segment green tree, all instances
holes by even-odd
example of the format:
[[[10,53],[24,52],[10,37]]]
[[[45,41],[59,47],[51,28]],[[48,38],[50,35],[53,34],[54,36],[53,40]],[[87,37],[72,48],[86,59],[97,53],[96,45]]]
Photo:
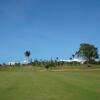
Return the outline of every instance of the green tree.
[[[30,61],[29,58],[31,54],[31,52],[29,51],[25,51],[24,55],[28,58],[28,61]]]
[[[77,56],[80,57],[81,57],[86,60],[87,63],[93,63],[91,62],[96,61],[94,60],[99,58],[98,52],[98,48],[91,44],[86,43],[82,43],[81,45],[80,43],[80,48],[79,49],[76,53]]]
[[[73,53],[72,57],[74,60],[75,55]]]

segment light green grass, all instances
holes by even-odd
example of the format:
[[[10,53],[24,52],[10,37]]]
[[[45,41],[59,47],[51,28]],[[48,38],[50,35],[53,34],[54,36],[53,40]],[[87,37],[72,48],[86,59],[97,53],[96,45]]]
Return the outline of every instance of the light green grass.
[[[100,71],[79,71],[61,72],[50,72],[48,71],[38,72],[27,70],[29,71],[0,71],[0,100],[100,100]]]

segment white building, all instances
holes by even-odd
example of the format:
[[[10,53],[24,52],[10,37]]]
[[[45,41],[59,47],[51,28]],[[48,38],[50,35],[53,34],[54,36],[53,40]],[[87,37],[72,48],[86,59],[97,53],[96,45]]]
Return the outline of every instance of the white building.
[[[8,62],[7,66],[8,65],[15,65],[17,63],[15,62]]]
[[[30,62],[31,61],[25,60],[20,63],[22,64],[29,64]]]
[[[78,59],[75,58],[70,60],[65,60],[61,59],[60,61],[69,62],[73,62],[74,61],[79,62],[83,64],[85,61],[86,60]]]

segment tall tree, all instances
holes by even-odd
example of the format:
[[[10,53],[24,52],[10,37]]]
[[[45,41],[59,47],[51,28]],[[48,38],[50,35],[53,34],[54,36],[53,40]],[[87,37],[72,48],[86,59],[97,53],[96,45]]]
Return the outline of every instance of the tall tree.
[[[28,61],[30,61],[29,58],[31,54],[31,52],[29,51],[25,51],[24,55],[28,58]]]
[[[74,60],[75,55],[73,53],[72,57]]]
[[[82,43],[81,45],[80,43],[80,48],[79,49],[76,53],[77,56],[80,57],[81,57],[87,61],[87,63],[91,63],[92,61],[96,61],[94,60],[99,58],[98,52],[98,48],[91,44],[86,43]]]

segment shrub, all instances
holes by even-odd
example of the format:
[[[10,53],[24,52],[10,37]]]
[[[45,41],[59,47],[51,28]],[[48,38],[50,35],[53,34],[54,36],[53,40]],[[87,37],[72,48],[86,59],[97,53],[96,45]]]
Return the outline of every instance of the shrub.
[[[50,63],[44,66],[46,67],[44,68],[48,69],[56,66],[55,65],[54,63]]]

